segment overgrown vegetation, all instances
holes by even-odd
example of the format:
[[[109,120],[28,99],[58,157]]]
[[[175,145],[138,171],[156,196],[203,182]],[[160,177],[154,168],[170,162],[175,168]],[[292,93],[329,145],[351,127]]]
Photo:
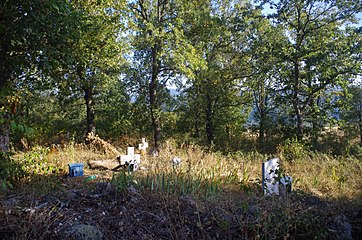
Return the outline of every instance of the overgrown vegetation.
[[[121,0],[27,1],[7,0],[0,7],[0,182],[2,207],[0,215],[0,237],[24,239],[64,238],[65,226],[87,221],[103,228],[104,238],[166,239],[255,238],[344,238],[340,235],[351,224],[357,237],[362,195],[360,177],[362,153],[361,22],[357,18],[362,9],[358,1],[310,0],[260,1],[238,0]],[[127,169],[118,173],[84,168],[88,178],[67,178],[68,163],[114,158],[128,146],[137,146],[142,136],[147,138],[155,158],[144,153],[140,171],[132,172]],[[271,157],[279,157],[282,162],[282,172],[294,176],[294,193],[285,199],[261,196],[261,162]],[[136,229],[137,221],[154,222],[149,228]],[[92,212],[106,216],[104,220],[95,219]],[[176,156],[182,159],[181,164],[169,162]],[[130,222],[118,222],[120,214]],[[356,211],[357,215],[349,214],[349,206]],[[83,199],[88,208],[83,210]],[[78,214],[88,220],[79,220]],[[110,227],[106,219],[114,223]]]
[[[23,166],[21,174],[12,179],[4,179],[12,185],[4,191],[13,196],[23,196],[17,205],[22,209],[34,209],[29,218],[19,219],[14,208],[4,205],[1,220],[5,225],[1,228],[0,235],[21,238],[25,236],[39,237],[45,239],[51,236],[64,236],[59,223],[70,226],[80,220],[74,220],[74,216],[80,216],[87,219],[91,216],[74,206],[86,205],[91,209],[98,204],[99,214],[107,214],[101,218],[107,218],[117,224],[112,211],[105,203],[117,202],[117,208],[124,206],[127,216],[124,220],[131,222],[136,221],[131,214],[140,215],[147,213],[156,216],[153,223],[158,228],[162,226],[170,231],[169,235],[157,235],[158,229],[147,228],[148,220],[144,219],[139,223],[145,230],[145,234],[152,238],[186,237],[207,238],[211,237],[220,238],[227,236],[232,239],[243,237],[249,239],[260,238],[264,239],[285,237],[295,239],[314,237],[323,239],[337,238],[341,233],[340,226],[335,219],[346,214],[352,223],[356,216],[351,212],[362,207],[362,194],[359,177],[362,164],[360,160],[352,156],[336,157],[325,154],[309,152],[303,157],[291,160],[280,155],[284,172],[293,176],[293,193],[286,197],[266,196],[261,195],[261,163],[269,156],[255,152],[235,152],[227,155],[217,152],[213,152],[196,145],[180,146],[172,139],[162,145],[163,150],[158,157],[145,156],[142,160],[141,169],[133,172],[126,169],[119,172],[113,172],[102,170],[92,170],[85,166],[85,177],[75,178],[67,178],[67,164],[77,161],[86,163],[90,159],[105,159],[110,156],[103,153],[99,149],[73,143],[52,149],[39,147],[25,153],[19,153],[7,159],[15,166]],[[88,223],[103,226],[100,230],[108,235],[109,239],[117,239],[124,234],[103,224],[101,219],[93,218]],[[16,219],[25,227],[21,230],[11,224]],[[170,161],[175,155],[182,160],[177,166]],[[50,226],[38,228],[31,218]],[[357,237],[359,224],[353,226],[353,234]],[[72,205],[58,205],[61,201],[73,201]],[[81,194],[78,198],[74,196],[67,200],[72,193]],[[125,233],[132,235],[131,230],[124,228]],[[3,202],[7,199],[6,195],[0,195]],[[167,218],[169,222],[164,222],[158,218]],[[29,197],[38,200],[29,203]],[[118,150],[123,153],[122,146],[118,146]],[[10,173],[16,170],[8,166]],[[72,215],[69,211],[77,211],[76,215]],[[184,208],[180,213],[177,207]],[[139,235],[133,233],[132,239]],[[93,180],[87,176],[96,176]],[[189,229],[188,233],[182,231]]]

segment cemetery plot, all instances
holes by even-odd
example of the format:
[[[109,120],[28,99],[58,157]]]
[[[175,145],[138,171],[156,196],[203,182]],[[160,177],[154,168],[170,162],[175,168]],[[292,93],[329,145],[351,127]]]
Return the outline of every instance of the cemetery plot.
[[[283,177],[278,175],[280,170],[279,167],[279,160],[278,158],[274,158],[272,159],[262,163],[262,186],[264,195],[273,195],[271,194],[279,195],[279,194],[283,195],[283,196],[292,191],[292,177],[288,176],[283,176]]]
[[[121,164],[112,170],[117,170],[122,167],[126,167],[131,171],[137,170],[141,161],[140,159],[141,155],[139,154],[134,154],[134,147],[128,147],[127,150],[127,155],[122,155],[116,158],[119,160],[120,163]]]
[[[279,160],[278,158],[274,158],[270,160],[262,163],[262,181],[263,193],[267,195],[274,194],[279,195],[279,182],[275,180],[278,177],[277,172],[279,169]]]
[[[147,143],[145,138],[142,138],[142,142],[143,143],[139,144],[139,149],[143,155],[145,153],[149,145],[148,146],[148,141]]]
[[[121,168],[126,168],[131,171],[137,170],[138,169],[141,162],[141,154],[135,154],[135,148],[133,147],[127,147],[127,154],[125,155],[118,154],[118,155],[115,159],[101,160],[90,160],[88,161],[89,165],[92,169],[109,170],[111,170],[115,171]],[[139,151],[140,149],[141,153],[145,153],[147,148],[148,148],[148,144],[145,139],[146,138],[142,138],[142,142],[139,146]]]

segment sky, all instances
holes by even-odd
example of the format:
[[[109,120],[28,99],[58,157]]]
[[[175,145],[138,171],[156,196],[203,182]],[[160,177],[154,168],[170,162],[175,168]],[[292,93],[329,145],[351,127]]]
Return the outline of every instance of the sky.
[[[270,8],[270,3],[269,5],[268,3],[264,5],[264,9],[262,11],[263,14],[265,15],[273,13],[275,13],[275,10]],[[356,25],[357,27],[361,27],[362,25],[362,12],[359,12],[357,15],[358,23]]]

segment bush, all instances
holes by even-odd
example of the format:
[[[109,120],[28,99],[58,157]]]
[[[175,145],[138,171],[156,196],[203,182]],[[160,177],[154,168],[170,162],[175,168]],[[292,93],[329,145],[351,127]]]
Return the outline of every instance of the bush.
[[[17,181],[24,179],[32,179],[38,176],[43,176],[43,180],[48,176],[55,174],[59,174],[61,169],[48,161],[47,156],[49,152],[49,148],[36,147],[31,151],[26,153],[20,157],[16,158],[2,152],[0,152],[0,186],[2,190],[7,190],[13,188],[13,184]]]
[[[19,164],[17,163],[11,158],[9,153],[0,152],[0,187],[2,191],[6,191],[7,190],[13,188],[13,182],[21,176],[23,176],[24,172]]]
[[[357,158],[358,159],[362,159],[362,146],[357,144],[353,145],[348,149],[349,156],[350,155],[351,155]]]
[[[304,159],[308,154],[310,150],[304,143],[300,142],[296,139],[287,139],[286,141],[277,147],[278,152],[281,159],[292,162],[295,161]]]

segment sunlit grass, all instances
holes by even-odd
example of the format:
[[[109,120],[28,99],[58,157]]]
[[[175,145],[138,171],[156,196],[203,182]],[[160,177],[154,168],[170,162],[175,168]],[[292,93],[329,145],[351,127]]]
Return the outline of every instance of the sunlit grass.
[[[225,155],[218,152],[209,151],[197,145],[179,146],[173,141],[168,141],[163,145],[159,157],[142,156],[139,170],[132,172],[122,170],[118,172],[90,169],[86,163],[90,160],[114,159],[116,156],[105,154],[102,149],[82,144],[70,143],[66,145],[49,148],[37,147],[28,152],[19,152],[12,157],[16,167],[22,169],[21,174],[14,177],[14,187],[8,190],[19,194],[32,196],[31,200],[55,192],[65,196],[74,190],[90,193],[101,186],[100,182],[108,182],[116,198],[129,195],[141,198],[148,202],[151,195],[158,201],[164,202],[165,210],[176,219],[170,226],[175,227],[175,235],[180,234],[176,230],[185,228],[179,221],[197,215],[196,227],[204,232],[209,226],[227,231],[230,226],[253,239],[280,239],[289,236],[316,236],[322,238],[333,236],[333,232],[328,232],[330,222],[339,214],[338,207],[330,207],[322,202],[332,202],[336,206],[342,199],[357,205],[362,204],[360,173],[362,169],[361,161],[352,157],[335,157],[320,153],[308,152],[291,161],[283,159],[283,154],[265,155],[255,152],[236,152]],[[281,159],[281,169],[293,177],[293,194],[283,197],[266,197],[262,195],[261,178],[261,165],[263,161],[279,155]],[[84,163],[84,177],[68,178],[68,164],[77,162]],[[185,201],[197,208],[191,212],[175,215],[173,207],[182,205]],[[179,157],[182,162],[178,165],[172,164],[173,157]],[[240,219],[228,220],[227,215],[235,216],[240,211]],[[116,150],[125,155],[125,147]],[[317,204],[307,202],[314,199],[318,197]],[[23,221],[24,224],[32,225],[31,221]],[[202,216],[211,216],[207,222]],[[89,180],[88,176],[97,176]],[[2,199],[7,195],[0,195]]]
[[[196,145],[177,147],[175,141],[167,141],[163,146],[161,153],[158,157],[142,156],[141,169],[130,174],[133,181],[129,183],[138,187],[169,193],[203,195],[221,194],[225,191],[233,190],[242,191],[258,187],[261,183],[261,163],[271,157],[256,152],[246,153],[241,152],[231,153],[226,156],[220,153],[208,151]],[[329,155],[311,152],[304,158],[291,161],[281,160],[283,170],[294,178],[293,189],[312,194],[322,198],[342,198],[358,200],[362,195],[360,174],[362,169],[362,161],[352,157],[333,157]],[[26,159],[27,165],[23,167],[29,173],[25,178],[33,183],[37,188],[42,189],[47,187],[40,187],[41,179],[33,176],[56,175],[64,177],[68,174],[68,163],[83,162],[85,175],[97,175],[98,179],[108,180],[115,179],[121,173],[114,173],[110,171],[94,170],[88,168],[87,161],[92,160],[99,160],[116,158],[112,155],[107,155],[100,150],[83,144],[70,143],[66,145],[49,148],[38,147],[29,152],[16,154],[13,158],[22,165]],[[180,165],[175,166],[171,163],[171,159],[176,156],[182,159]],[[50,190],[56,188],[56,184],[45,183],[46,186],[53,186]]]

